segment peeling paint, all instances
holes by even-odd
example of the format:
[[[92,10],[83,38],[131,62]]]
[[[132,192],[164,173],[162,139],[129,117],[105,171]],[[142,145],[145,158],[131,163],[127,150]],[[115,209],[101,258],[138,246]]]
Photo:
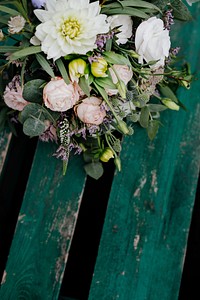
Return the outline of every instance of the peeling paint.
[[[151,173],[152,177],[151,186],[152,187],[155,194],[157,194],[158,190],[157,174],[157,171],[156,170],[152,170]]]
[[[141,193],[141,191],[144,187],[147,181],[146,177],[142,177],[144,178],[141,178],[139,186],[135,191],[134,193],[134,197],[139,197]]]
[[[24,223],[23,222],[25,221],[23,220],[26,215],[27,214],[20,214],[18,217],[18,222]]]
[[[7,273],[8,272],[4,271],[1,283],[2,286],[6,281]]]
[[[134,241],[133,246],[134,244],[134,249],[137,250],[138,244],[140,239],[140,235],[136,234],[138,235],[135,235]]]

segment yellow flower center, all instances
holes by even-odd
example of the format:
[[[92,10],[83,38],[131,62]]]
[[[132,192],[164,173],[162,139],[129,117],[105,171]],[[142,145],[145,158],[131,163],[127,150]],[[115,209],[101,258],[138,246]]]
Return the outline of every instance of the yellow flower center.
[[[70,18],[66,20],[65,21],[62,25],[61,28],[62,35],[67,37],[67,36],[71,39],[73,39],[79,35],[80,34],[80,30],[81,28],[80,24],[76,18]]]

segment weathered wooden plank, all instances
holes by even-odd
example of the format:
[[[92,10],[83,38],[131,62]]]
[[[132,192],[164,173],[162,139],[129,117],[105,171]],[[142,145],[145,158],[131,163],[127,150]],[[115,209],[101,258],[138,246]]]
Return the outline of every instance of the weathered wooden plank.
[[[192,89],[187,92],[180,90],[179,95],[188,108],[188,112],[166,112],[164,126],[160,131],[157,137],[153,142],[149,142],[143,129],[138,129],[133,137],[126,138],[123,145],[122,160],[123,171],[115,176],[111,192],[100,246],[89,297],[90,300],[110,300],[114,299],[129,300],[174,300],[178,299],[179,289],[185,254],[189,229],[194,201],[200,162],[200,122],[200,87],[198,81],[193,84]],[[190,24],[182,26],[177,33],[177,44],[181,43],[187,57],[192,63],[192,71],[197,72],[200,68],[199,50],[200,46],[199,36],[200,18],[197,13],[200,6],[196,6],[192,12],[196,11],[195,20]]]
[[[59,290],[68,256],[70,244],[74,229],[80,204],[85,181],[85,174],[79,157],[73,157],[70,162],[66,176],[62,176],[62,165],[61,161],[51,157],[52,154],[55,149],[52,144],[39,143],[34,160],[26,191],[25,195],[19,216],[15,234],[3,278],[0,293],[0,299],[22,299],[26,300],[31,299],[58,299]]]

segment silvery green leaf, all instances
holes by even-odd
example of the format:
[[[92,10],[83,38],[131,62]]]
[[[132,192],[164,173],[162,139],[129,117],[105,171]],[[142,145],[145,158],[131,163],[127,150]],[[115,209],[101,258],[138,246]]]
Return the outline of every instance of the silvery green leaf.
[[[160,104],[148,104],[148,109],[149,107],[150,112],[158,112],[166,110],[166,107],[164,105]]]
[[[44,132],[46,128],[44,122],[37,118],[27,118],[23,125],[23,132],[27,135],[31,137],[38,136],[42,134]]]
[[[103,170],[104,172],[102,164],[99,162],[91,162],[93,163],[89,163],[84,166],[84,168],[87,174],[88,175],[93,178],[97,180],[103,175]]]
[[[149,109],[146,105],[146,107],[143,107],[141,110],[140,118],[139,122],[142,127],[147,128],[149,123],[149,116],[150,114]]]
[[[150,120],[148,126],[147,131],[149,139],[152,140],[154,139],[157,133],[159,128],[160,122],[156,120]]]
[[[28,82],[24,85],[23,92],[23,98],[27,100],[28,102],[41,103],[42,103],[43,95],[43,89],[41,87],[45,82],[45,80],[39,79],[35,79]]]

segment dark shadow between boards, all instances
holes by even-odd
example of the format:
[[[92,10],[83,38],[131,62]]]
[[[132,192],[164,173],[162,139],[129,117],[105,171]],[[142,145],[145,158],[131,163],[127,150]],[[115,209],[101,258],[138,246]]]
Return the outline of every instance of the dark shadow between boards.
[[[22,203],[24,193],[34,154],[37,142],[36,138],[30,139],[19,131],[18,137],[12,136],[7,155],[4,165],[0,181],[0,259],[0,277],[1,279],[4,270],[13,236],[18,216],[19,211]]]
[[[102,231],[109,195],[114,173],[114,165],[112,161],[105,164],[104,169],[105,171],[103,175],[99,180],[95,180],[88,176],[81,205],[73,239],[66,268],[63,282],[59,299],[87,300],[92,279],[95,264]]]
[[[199,178],[198,185],[197,189],[195,202],[192,217],[191,225],[189,233],[188,244],[186,254],[181,284],[179,296],[179,300],[196,300],[200,299],[199,285],[200,283],[199,279],[200,277],[199,273],[200,271],[200,175]]]

